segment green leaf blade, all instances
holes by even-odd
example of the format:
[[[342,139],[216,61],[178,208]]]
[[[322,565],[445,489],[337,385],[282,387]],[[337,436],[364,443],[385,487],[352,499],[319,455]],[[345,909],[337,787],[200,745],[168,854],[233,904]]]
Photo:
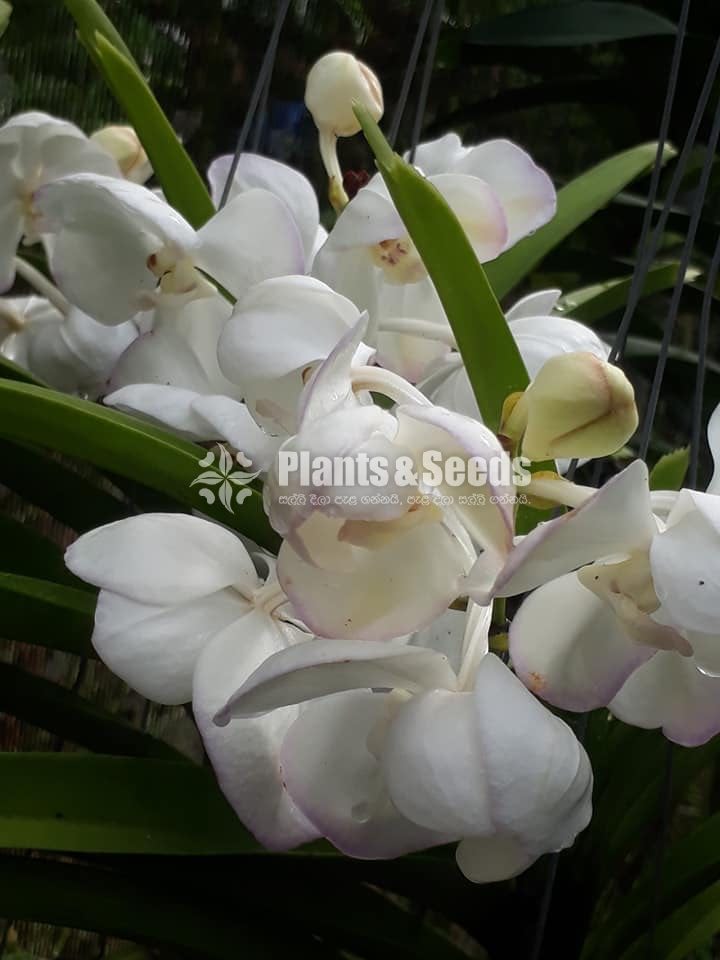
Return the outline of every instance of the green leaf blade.
[[[544,47],[556,48],[613,42],[642,37],[675,35],[676,27],[671,21],[647,9],[634,4],[596,0],[581,0],[577,2],[531,7],[484,21],[470,33],[468,43],[481,46]]]
[[[86,460],[100,468],[142,483],[173,498],[179,503],[202,512],[244,533],[260,545],[272,550],[278,546],[278,538],[269,525],[262,504],[262,497],[254,490],[235,514],[230,514],[219,503],[207,504],[191,484],[199,472],[199,461],[206,456],[206,450],[136,418],[90,402],[31,385],[0,379],[0,436],[12,441],[45,444],[52,442],[53,449],[63,454]]]

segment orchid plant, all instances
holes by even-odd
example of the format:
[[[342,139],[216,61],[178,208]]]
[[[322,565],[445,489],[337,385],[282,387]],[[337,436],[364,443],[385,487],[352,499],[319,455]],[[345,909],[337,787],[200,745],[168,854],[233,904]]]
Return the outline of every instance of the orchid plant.
[[[356,860],[392,860],[407,854],[442,857],[451,843],[464,880],[484,884],[518,877],[540,857],[570,848],[593,821],[593,748],[573,715],[594,712],[593,736],[607,742],[628,726],[653,730],[685,748],[708,744],[720,731],[720,412],[707,428],[717,471],[707,490],[654,489],[646,463],[636,458],[599,487],[576,483],[571,464],[609,457],[631,444],[639,421],[633,388],[597,332],[558,309],[559,289],[533,291],[501,309],[484,268],[520,243],[538,243],[559,209],[553,181],[521,147],[502,138],[468,146],[454,132],[418,146],[411,161],[393,152],[379,130],[384,98],[379,77],[348,52],[330,52],[309,71],[306,102],[316,122],[334,218],[325,230],[319,219],[324,202],[301,172],[251,152],[216,158],[203,181],[187,172],[185,152],[154,114],[157,106],[122,44],[91,2],[72,5],[83,37],[135,124],[86,134],[65,121],[39,113],[20,114],[0,128],[0,284],[0,407],[3,437],[84,458],[120,484],[130,479],[173,499],[173,507],[79,525],[64,557],[75,586],[1,574],[3,593],[37,597],[58,614],[94,612],[93,653],[135,692],[161,705],[188,705],[219,788],[254,844],[279,853],[316,842]],[[201,498],[194,478],[217,443],[248,485],[235,507]],[[379,169],[351,200],[344,191],[336,141],[363,130]],[[610,174],[616,191],[648,167],[653,151],[640,150]]]

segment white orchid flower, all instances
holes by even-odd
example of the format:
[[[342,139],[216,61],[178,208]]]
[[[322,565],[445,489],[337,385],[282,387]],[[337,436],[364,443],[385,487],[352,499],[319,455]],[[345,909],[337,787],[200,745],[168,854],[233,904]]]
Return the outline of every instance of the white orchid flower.
[[[182,216],[152,192],[132,182],[84,174],[54,180],[36,192],[34,200],[44,230],[54,234],[49,264],[59,286],[68,299],[101,322],[111,324],[122,322],[161,303],[180,306],[193,299],[216,295],[216,289],[206,278],[206,274],[237,298],[243,295],[252,284],[269,277],[304,272],[304,255],[296,224],[286,204],[267,190],[251,190],[238,196],[196,232]]]
[[[308,636],[284,618],[283,608],[287,601],[272,573],[264,584],[241,540],[223,527],[199,518],[174,514],[147,514],[112,523],[83,535],[67,550],[66,563],[76,575],[100,588],[92,642],[102,661],[137,692],[162,704],[179,704],[193,700],[197,724],[225,795],[248,828],[268,847],[284,849],[317,837],[317,831],[298,810],[284,787],[279,765],[279,747],[300,711],[293,706],[269,716],[240,723],[232,739],[211,720],[229,696],[266,658]]]
[[[414,382],[422,379],[430,363],[447,353],[453,342],[445,314],[424,267],[378,173],[346,206],[316,258],[312,272],[370,313],[372,344],[377,343],[379,361]],[[491,260],[554,216],[556,199],[551,181],[520,148],[506,141],[491,141],[468,150],[472,160],[458,159],[442,146],[448,138],[418,147],[416,162],[457,214],[481,263]]]
[[[88,172],[111,177],[120,177],[121,173],[114,159],[104,150],[89,140],[83,132],[74,125],[40,112],[28,112],[13,117],[0,127],[0,292],[11,288],[15,275],[14,257],[19,243],[23,238],[27,244],[40,240],[42,231],[34,198],[35,192],[44,185],[60,177],[80,172]]]
[[[269,279],[253,286],[233,309],[221,296],[196,300],[166,315],[159,306],[149,328],[123,356],[114,371],[104,403],[148,417],[194,440],[225,440],[248,455],[254,464],[264,469],[280,443],[297,429],[297,406],[310,371],[330,354],[338,342],[357,321],[360,313],[352,303],[315,279],[300,275]],[[365,363],[372,351],[361,345],[357,362]]]
[[[592,329],[566,316],[552,315],[560,294],[559,290],[549,289],[527,295],[506,312],[506,319],[517,344],[530,378],[534,378],[547,360],[564,353],[587,352],[604,361],[609,357],[609,346],[602,341]],[[471,417],[482,420],[470,382],[459,354],[454,352],[445,355],[428,374],[427,378],[420,386],[433,402]]]
[[[219,339],[217,350],[220,367],[227,378],[236,384],[257,420],[273,433],[288,435],[297,430],[297,406],[305,383],[316,366],[330,355],[338,343],[359,320],[360,313],[353,303],[313,277],[286,276],[267,280],[252,287],[236,305]],[[358,363],[366,363],[373,352],[359,344]]]
[[[320,224],[319,206],[315,191],[308,179],[300,172],[289,166],[276,160],[251,153],[241,153],[229,193],[229,201],[249,190],[260,188],[269,191],[286,203],[292,214],[301,239],[305,256],[305,269],[309,271],[316,252],[327,237],[327,233]],[[224,155],[215,159],[210,166],[207,174],[214,205],[219,206],[232,165],[233,159],[232,155]]]
[[[506,879],[523,871],[542,853],[567,847],[589,822],[592,776],[586,754],[568,727],[539,704],[497,657],[486,652],[490,610],[470,605],[458,672],[453,671],[444,652],[423,646],[314,640],[270,656],[229,699],[215,718],[232,734],[236,724],[303,702],[304,708],[282,742],[279,762],[289,794],[308,820],[341,851],[359,858],[387,858],[437,844],[460,840],[456,859],[465,876],[478,883]],[[459,611],[448,611],[432,640],[456,631],[447,618],[463,619]]]
[[[243,452],[252,462],[255,469],[265,469],[271,460],[279,443],[258,426],[241,397],[240,390],[222,375],[217,362],[218,337],[232,309],[224,298],[218,295],[192,301],[179,308],[164,309],[162,304],[151,314],[136,320],[144,330],[117,361],[105,386],[104,404],[150,420],[194,441],[222,441]]]
[[[509,461],[498,439],[480,423],[431,405],[411,385],[385,370],[353,365],[367,323],[363,317],[313,375],[302,398],[298,432],[283,443],[266,481],[265,498],[271,524],[285,538],[278,557],[278,578],[304,621],[317,635],[381,641],[420,629],[439,615],[458,595],[459,585],[476,555],[470,540],[489,554],[505,557],[512,545],[514,489]],[[487,478],[482,498],[465,477],[463,485],[451,487],[443,473],[432,491],[423,487],[417,472],[424,451],[437,451],[441,464],[452,458],[507,462],[497,479]],[[324,457],[329,464],[341,459],[370,463],[379,457],[389,470],[380,489],[358,478],[345,479],[339,485],[323,477],[308,483],[292,465],[304,453],[311,462]],[[366,390],[376,390],[401,403],[394,415],[370,403]],[[445,507],[441,498],[450,494],[459,501],[467,495],[467,504]]]
[[[65,314],[43,297],[0,298],[0,354],[28,370],[34,375],[56,389],[93,398],[100,394],[117,360],[137,337],[137,330],[133,324],[127,323],[111,328],[101,325],[77,309],[70,307]]]
[[[572,710],[588,710],[608,705],[619,717],[640,726],[662,726],[668,738],[687,745],[701,743],[720,729],[720,707],[712,711],[711,684],[716,677],[715,698],[720,694],[720,598],[713,566],[720,544],[718,529],[720,502],[715,495],[681,491],[663,522],[654,514],[646,467],[638,460],[596,492],[574,488],[581,504],[563,516],[541,525],[517,543],[504,565],[493,567],[492,558],[480,557],[467,583],[468,594],[481,601],[533,591],[514,617],[510,631],[510,649],[514,670],[533,691],[555,705]],[[674,675],[676,682],[672,698],[665,695]]]

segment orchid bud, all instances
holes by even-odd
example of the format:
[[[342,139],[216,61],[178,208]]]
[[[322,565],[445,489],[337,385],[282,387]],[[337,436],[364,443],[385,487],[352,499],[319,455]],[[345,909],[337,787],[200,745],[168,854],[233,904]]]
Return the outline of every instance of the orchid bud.
[[[547,361],[512,410],[509,417],[511,434],[517,432],[522,422],[524,429],[521,452],[534,461],[563,457],[600,457],[614,453],[631,437],[638,425],[638,416],[633,387],[620,369],[587,352],[574,352],[556,356]]]
[[[152,174],[152,168],[145,151],[134,129],[130,126],[110,125],[98,130],[91,135],[91,139],[115,159],[125,179],[140,184],[144,184]]]
[[[342,175],[337,155],[337,137],[351,136],[359,132],[361,128],[352,108],[358,103],[367,109],[374,120],[379,120],[383,114],[383,95],[379,80],[371,69],[351,54],[343,51],[333,51],[320,58],[309,71],[306,83],[305,102],[319,131],[320,151],[329,179],[329,197],[334,208],[339,211],[349,202],[342,181]]]

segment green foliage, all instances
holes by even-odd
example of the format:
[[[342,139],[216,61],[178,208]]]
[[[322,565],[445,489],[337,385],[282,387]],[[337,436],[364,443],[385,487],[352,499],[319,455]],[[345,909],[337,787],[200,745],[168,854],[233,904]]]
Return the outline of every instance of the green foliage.
[[[200,227],[213,215],[214,209],[206,187],[127,48],[110,21],[95,0],[65,0],[67,8],[76,21],[80,38],[95,62],[139,137],[169,202],[195,226]]]
[[[485,21],[469,33],[468,43],[486,46],[548,47],[563,47],[610,42],[642,37],[669,35],[675,34],[675,25],[669,20],[635,4],[594,0],[580,0],[576,2],[531,7]]]
[[[683,447],[662,456],[651,470],[649,481],[651,490],[668,490],[673,491],[681,489],[689,464],[689,447]]]

